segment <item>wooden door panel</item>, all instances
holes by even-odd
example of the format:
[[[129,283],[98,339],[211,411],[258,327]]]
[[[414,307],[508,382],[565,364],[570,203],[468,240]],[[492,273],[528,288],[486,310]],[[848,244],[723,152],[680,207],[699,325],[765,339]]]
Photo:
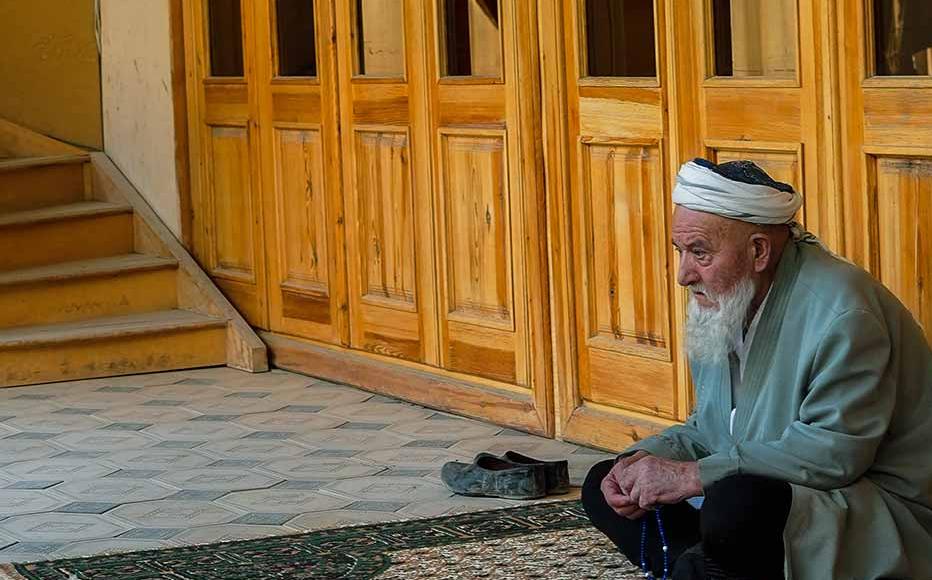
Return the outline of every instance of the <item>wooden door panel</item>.
[[[480,325],[514,331],[512,307],[512,258],[509,221],[510,199],[508,194],[503,135],[456,134],[447,132],[441,138],[442,155],[444,224],[446,280],[449,318]]]
[[[329,262],[326,191],[324,187],[322,139],[320,129],[293,129],[277,128],[275,132],[275,177],[277,204],[281,208],[279,229],[280,237],[277,252],[282,258],[282,286],[296,292],[312,293],[326,297],[329,293]]]
[[[802,109],[799,88],[765,87],[743,87],[736,85],[729,87],[710,86],[705,89],[705,106],[706,124],[704,137],[708,140],[735,140],[769,142],[800,142]],[[743,82],[735,79],[735,83]]]
[[[204,123],[209,126],[226,124],[239,124],[244,126],[250,118],[248,98],[248,87],[245,83],[233,84],[220,84],[214,81],[206,81],[203,86],[204,104],[206,108],[204,115]]]
[[[867,161],[873,165],[876,182],[876,217],[879,258],[879,278],[911,310],[925,330],[927,338],[932,342],[932,157],[872,157]]]
[[[645,90],[640,88],[614,87],[595,87],[582,85],[578,88],[579,116],[579,134],[586,136],[612,136],[616,138],[649,138],[660,139],[663,134],[663,115],[661,95],[658,91]]]
[[[209,138],[210,164],[207,205],[213,209],[211,218],[212,273],[248,283],[255,283],[255,266],[251,176],[253,171],[250,156],[251,145],[248,130],[244,127],[214,127],[210,128]]]
[[[658,145],[586,144],[582,153],[584,189],[582,193],[586,207],[585,244],[587,292],[587,345],[596,348],[669,360],[666,255],[668,245],[664,228],[665,214],[661,154]]]
[[[358,240],[362,297],[367,302],[412,311],[416,311],[415,209],[411,181],[409,140],[407,131],[387,130],[364,130],[357,127],[355,138],[356,181],[358,201],[356,217],[360,239]]]
[[[444,245],[441,260],[445,275],[442,295],[446,314],[444,323],[445,365],[449,369],[519,385],[518,350],[523,346],[516,338],[513,286],[513,263],[511,219],[512,207],[508,188],[507,157],[504,131],[468,131],[444,129],[440,136],[441,203],[443,208],[441,229]]]
[[[321,92],[319,86],[297,87],[285,85],[275,86],[271,95],[273,122],[278,123],[285,123],[318,122],[321,118],[322,113]],[[298,92],[296,88],[302,89]]]
[[[932,148],[932,99],[930,95],[932,88],[903,88],[894,86],[887,88],[868,87],[863,89],[863,105],[864,143],[873,145],[888,144],[886,145]],[[872,81],[879,84],[884,80],[875,77]]]
[[[364,125],[410,126],[411,118],[409,111],[409,88],[405,85],[401,85],[378,83],[380,84],[352,84],[353,99],[352,104],[352,113],[354,122]]]
[[[588,373],[579,392],[583,400],[602,405],[608,408],[631,411],[656,418],[675,419],[677,402],[675,376],[669,363],[638,356],[623,357],[610,351],[596,348],[591,348],[588,358]],[[592,434],[577,433],[575,437],[590,436]]]

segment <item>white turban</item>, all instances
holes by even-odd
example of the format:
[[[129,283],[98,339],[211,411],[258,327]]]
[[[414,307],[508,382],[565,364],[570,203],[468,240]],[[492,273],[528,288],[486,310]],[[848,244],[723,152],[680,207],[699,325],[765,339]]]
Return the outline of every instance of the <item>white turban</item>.
[[[673,203],[692,210],[715,214],[724,217],[757,224],[789,224],[803,203],[802,196],[794,191],[787,192],[767,185],[746,183],[732,180],[711,170],[693,161],[684,164],[679,171],[673,191]]]

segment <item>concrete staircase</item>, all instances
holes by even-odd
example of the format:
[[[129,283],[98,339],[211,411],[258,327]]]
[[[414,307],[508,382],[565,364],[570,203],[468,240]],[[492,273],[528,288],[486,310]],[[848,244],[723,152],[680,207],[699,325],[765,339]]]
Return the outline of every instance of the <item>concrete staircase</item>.
[[[104,154],[73,154],[0,160],[0,387],[225,364],[252,371],[267,370],[266,348]]]

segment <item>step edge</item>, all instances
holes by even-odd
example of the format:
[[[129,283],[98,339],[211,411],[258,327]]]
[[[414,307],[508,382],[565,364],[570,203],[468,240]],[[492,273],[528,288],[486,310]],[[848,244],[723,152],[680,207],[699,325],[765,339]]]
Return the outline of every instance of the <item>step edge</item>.
[[[122,214],[134,214],[134,208],[128,204],[119,204],[110,202],[84,201],[71,204],[49,206],[33,210],[27,210],[16,212],[0,213],[0,228],[8,228],[31,225],[49,223],[71,221],[84,218],[103,217]],[[56,215],[42,215],[42,212],[47,212],[54,208],[61,208],[71,206],[77,206],[67,213]],[[24,217],[16,220],[18,214],[27,214],[34,213],[38,215]]]
[[[73,153],[66,154],[30,157],[13,158],[0,161],[0,173],[14,172],[16,171],[58,165],[65,165],[89,163],[92,159],[88,153]]]
[[[86,329],[73,331],[63,336],[54,337],[18,339],[18,338],[5,339],[0,338],[0,349],[10,350],[31,348],[85,341],[100,341],[110,339],[162,334],[216,328],[222,328],[228,326],[228,321],[223,319],[197,315],[201,318],[194,318],[187,320],[158,323],[151,325],[113,329],[103,329],[92,327]],[[22,331],[31,328],[30,325],[17,328]],[[52,327],[57,325],[35,325],[39,326]],[[62,323],[63,326],[74,323]],[[95,319],[91,319],[83,322],[89,322]]]
[[[79,272],[75,271],[69,272],[56,272],[13,280],[2,279],[10,274],[34,268],[26,268],[0,271],[0,288],[7,288],[47,282],[60,282],[72,280],[93,279],[125,274],[163,270],[177,270],[179,266],[177,260],[155,256],[151,256],[149,260],[141,260],[137,263],[125,265],[112,265],[94,270]],[[87,260],[79,260],[60,263],[62,265],[94,261],[104,262],[109,259],[116,257],[123,257],[131,254],[121,254],[117,256]]]

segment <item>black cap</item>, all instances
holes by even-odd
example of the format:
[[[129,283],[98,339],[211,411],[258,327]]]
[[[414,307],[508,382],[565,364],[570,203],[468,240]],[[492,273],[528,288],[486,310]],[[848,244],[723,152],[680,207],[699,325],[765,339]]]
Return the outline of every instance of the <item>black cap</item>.
[[[753,162],[748,160],[732,161],[720,164],[716,164],[704,158],[694,158],[693,162],[733,181],[755,185],[764,185],[788,193],[795,193],[794,188],[788,184],[774,180],[766,172]]]

